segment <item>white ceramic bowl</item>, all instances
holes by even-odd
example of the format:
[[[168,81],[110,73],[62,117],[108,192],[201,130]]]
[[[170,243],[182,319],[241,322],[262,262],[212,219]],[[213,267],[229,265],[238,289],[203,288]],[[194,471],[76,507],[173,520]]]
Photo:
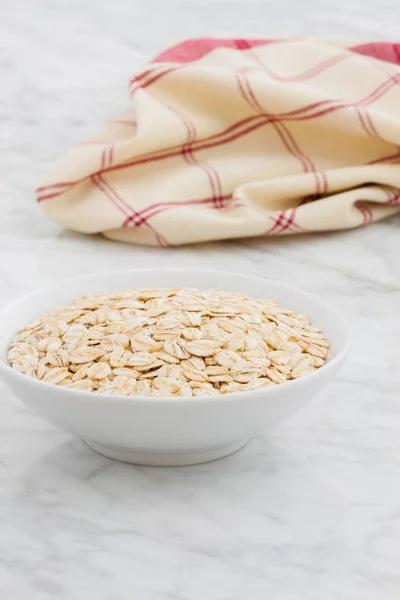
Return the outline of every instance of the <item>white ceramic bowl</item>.
[[[0,374],[19,399],[53,424],[82,438],[91,448],[111,458],[138,464],[155,465],[183,465],[200,463],[223,457],[239,449],[252,437],[267,430],[311,400],[335,375],[345,360],[350,344],[349,329],[344,319],[335,309],[313,295],[281,283],[229,272],[178,270],[137,270],[125,272],[114,272],[66,280],[18,299],[0,312]],[[307,315],[315,325],[321,327],[330,343],[330,358],[324,366],[310,375],[269,388],[212,397],[170,398],[153,398],[114,396],[69,389],[40,381],[19,373],[6,364],[7,346],[18,330],[46,310],[67,304],[83,294],[103,293],[131,287],[196,287],[201,289],[216,288],[226,291],[241,292],[251,297],[275,299],[283,306]]]

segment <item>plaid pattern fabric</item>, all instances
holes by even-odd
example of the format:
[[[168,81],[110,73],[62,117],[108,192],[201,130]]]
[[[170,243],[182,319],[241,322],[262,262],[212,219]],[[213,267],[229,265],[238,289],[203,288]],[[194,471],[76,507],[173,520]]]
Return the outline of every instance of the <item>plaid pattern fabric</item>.
[[[89,140],[74,146],[54,167],[37,190],[37,199],[50,217],[72,229],[88,233],[102,233],[110,238],[128,242],[165,246],[249,236],[271,236],[359,227],[400,211],[400,44],[376,43],[354,45],[347,43],[302,38],[283,40],[211,39],[189,40],[164,52],[130,81],[129,90],[132,100],[132,112],[112,121]]]

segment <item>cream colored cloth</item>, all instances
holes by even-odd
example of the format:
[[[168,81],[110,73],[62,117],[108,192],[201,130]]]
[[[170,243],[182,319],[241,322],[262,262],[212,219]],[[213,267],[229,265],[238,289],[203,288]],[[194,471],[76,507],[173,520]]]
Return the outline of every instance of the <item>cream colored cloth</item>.
[[[109,238],[135,243],[166,246],[220,239],[288,234],[351,228],[365,225],[400,211],[400,65],[400,45],[377,43],[356,46],[312,39],[266,40],[202,40],[185,42],[167,51],[131,80],[132,112],[112,121],[92,138],[71,148],[47,175],[37,192],[37,199],[51,218],[71,229],[87,233],[102,233]]]

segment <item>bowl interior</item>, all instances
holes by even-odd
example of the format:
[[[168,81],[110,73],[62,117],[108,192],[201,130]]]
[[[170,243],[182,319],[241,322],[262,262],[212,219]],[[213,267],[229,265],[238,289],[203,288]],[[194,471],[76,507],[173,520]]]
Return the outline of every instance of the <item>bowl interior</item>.
[[[134,270],[122,272],[114,272],[81,277],[60,282],[16,300],[0,312],[0,357],[5,361],[8,344],[18,330],[47,310],[68,304],[75,300],[78,296],[110,292],[126,288],[169,287],[190,287],[203,289],[216,288],[225,291],[240,292],[257,299],[269,298],[276,301],[284,307],[304,314],[310,318],[313,324],[321,328],[331,345],[330,352],[331,357],[347,351],[350,336],[346,321],[337,311],[318,297],[280,282],[228,272],[179,270]]]

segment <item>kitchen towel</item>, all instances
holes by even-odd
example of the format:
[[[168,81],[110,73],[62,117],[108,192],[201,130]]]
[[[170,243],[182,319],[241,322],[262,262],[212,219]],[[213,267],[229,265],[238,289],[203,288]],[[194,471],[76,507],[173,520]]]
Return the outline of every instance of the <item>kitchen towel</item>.
[[[400,211],[400,44],[382,43],[353,43],[305,38],[287,39],[196,39],[183,42],[167,50],[133,77],[129,85],[132,110],[109,123],[89,139],[72,147],[50,171],[37,190],[37,200],[51,218],[71,229],[87,233],[102,233],[109,238],[132,243],[167,246],[221,239],[296,234],[361,227]]]

